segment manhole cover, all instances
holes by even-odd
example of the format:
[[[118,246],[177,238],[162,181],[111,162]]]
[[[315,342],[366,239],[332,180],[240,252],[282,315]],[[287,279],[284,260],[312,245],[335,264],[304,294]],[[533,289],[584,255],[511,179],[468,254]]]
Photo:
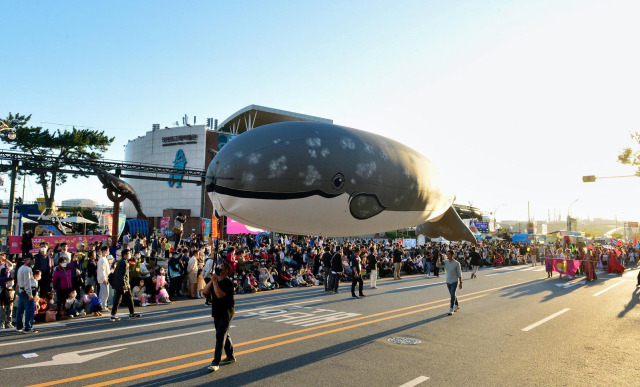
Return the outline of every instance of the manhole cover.
[[[419,339],[403,337],[392,337],[387,340],[391,343],[402,345],[416,345],[422,343]]]

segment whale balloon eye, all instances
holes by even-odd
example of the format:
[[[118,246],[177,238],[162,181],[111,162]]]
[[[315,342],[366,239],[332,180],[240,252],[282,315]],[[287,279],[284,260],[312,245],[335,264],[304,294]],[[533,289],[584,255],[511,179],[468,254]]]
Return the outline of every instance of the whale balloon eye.
[[[337,173],[334,177],[332,181],[332,185],[335,190],[339,190],[343,187],[345,180],[344,176],[340,173]]]

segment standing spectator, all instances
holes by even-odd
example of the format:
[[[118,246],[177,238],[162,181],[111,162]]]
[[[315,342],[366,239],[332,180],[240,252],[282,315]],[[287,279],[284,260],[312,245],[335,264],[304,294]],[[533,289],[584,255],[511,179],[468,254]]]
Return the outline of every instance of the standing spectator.
[[[109,291],[109,284],[108,279],[110,272],[110,268],[108,256],[109,254],[109,248],[106,246],[102,246],[100,250],[100,257],[97,264],[97,281],[99,288],[98,292],[101,303],[102,311],[109,311],[108,307]]]
[[[325,291],[330,291],[332,290],[330,282],[331,276],[331,263],[332,255],[329,248],[331,247],[327,246],[323,255],[321,259],[324,272],[324,276],[323,280],[324,280]]]
[[[229,332],[229,325],[235,313],[235,306],[233,293],[233,284],[228,278],[231,268],[228,262],[223,262],[220,268],[216,268],[211,280],[205,289],[205,293],[212,293],[212,313],[216,334],[216,341],[214,355],[211,365],[207,367],[209,371],[214,372],[218,370],[221,363],[222,349],[224,349],[226,356],[224,363],[232,363],[236,361],[233,345]]]
[[[97,280],[97,271],[96,252],[92,249],[88,254],[86,265],[85,286],[90,285],[96,287],[98,283]]]
[[[340,279],[344,271],[342,256],[343,246],[338,246],[334,254],[331,259],[331,272],[330,281],[331,283],[330,288],[333,293],[336,294],[338,293],[338,290]]]
[[[431,249],[429,248],[430,249],[426,249],[423,258],[423,266],[426,276],[426,278],[431,278]]]
[[[177,251],[174,251],[171,255],[171,257],[168,262],[169,280],[169,296],[171,300],[175,300],[179,293],[180,287],[182,283],[181,266]]]
[[[34,280],[33,273],[30,267],[31,259],[28,255],[24,257],[23,265],[18,270],[16,275],[18,296],[18,304],[16,322],[17,322],[16,331],[26,333],[37,333],[37,330],[32,328],[35,315],[35,299],[32,293],[32,287]]]
[[[41,291],[40,296],[44,298],[47,293],[51,291],[51,286],[53,270],[55,265],[52,255],[48,254],[48,250],[49,246],[47,242],[41,242],[39,246],[39,251],[35,257],[35,262],[34,269],[41,271],[42,278],[40,282],[40,287]]]
[[[439,274],[440,266],[441,262],[440,251],[438,247],[434,247],[431,252],[431,263],[433,268],[434,274],[435,277],[439,278]]]
[[[0,297],[0,325],[2,329],[8,329],[13,328],[12,322],[13,304],[15,296],[14,279],[8,276],[1,286]]]
[[[117,310],[120,303],[123,299],[127,302],[129,311],[129,316],[131,319],[140,317],[140,315],[134,312],[134,304],[130,286],[129,273],[129,265],[135,265],[135,258],[131,256],[130,250],[126,249],[122,249],[122,258],[117,262],[113,277],[113,282],[112,286],[114,290],[113,306],[111,312],[111,321],[117,321],[121,320],[117,316]]]
[[[57,305],[57,311],[58,317],[62,317],[64,315],[65,303],[70,293],[73,289],[72,274],[71,270],[67,268],[67,258],[64,254],[60,254],[58,260],[58,265],[54,270],[52,283],[54,291],[56,295]]]
[[[192,299],[198,298],[196,295],[197,280],[198,272],[198,264],[196,254],[198,253],[193,253],[188,261],[186,273],[187,273],[189,283],[188,285],[189,293],[189,297]]]
[[[446,277],[446,284],[448,288],[451,298],[449,315],[452,315],[460,309],[456,295],[456,292],[458,285],[460,290],[462,289],[462,285],[461,268],[460,263],[454,259],[454,254],[452,250],[448,250],[447,255],[448,259],[444,259],[444,266]]]
[[[359,251],[355,251],[351,258],[350,264],[353,273],[351,289],[352,297],[355,298],[366,297],[363,293],[362,265],[361,258],[364,254],[364,250]],[[357,283],[359,290],[359,295],[355,295],[355,289]]]
[[[371,245],[369,254],[367,257],[367,269],[370,273],[370,289],[377,289],[377,287],[378,265],[376,253],[376,249],[375,245]]]
[[[396,245],[398,246],[393,250],[393,256],[394,276],[394,280],[397,280],[402,279],[400,276],[401,265],[402,261],[402,256],[404,255],[404,251],[400,245]]]
[[[22,255],[23,257],[30,253],[30,252],[33,248],[32,237],[33,239],[33,231],[31,230],[26,230],[23,234],[21,245]]]

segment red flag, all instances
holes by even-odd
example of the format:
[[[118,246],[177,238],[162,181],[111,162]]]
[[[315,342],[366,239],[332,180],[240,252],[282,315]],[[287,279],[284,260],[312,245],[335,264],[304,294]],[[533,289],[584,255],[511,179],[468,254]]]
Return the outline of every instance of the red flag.
[[[634,246],[638,244],[638,238],[636,234],[634,241],[633,246],[634,244]]]
[[[616,244],[618,245],[616,246],[622,246],[623,244],[622,240],[618,239]]]

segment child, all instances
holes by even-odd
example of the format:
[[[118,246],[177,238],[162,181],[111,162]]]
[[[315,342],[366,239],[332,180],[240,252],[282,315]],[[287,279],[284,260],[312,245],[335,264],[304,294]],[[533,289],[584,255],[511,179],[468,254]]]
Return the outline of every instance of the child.
[[[94,290],[94,285],[87,285],[85,288],[85,293],[82,298],[81,302],[85,311],[87,310],[95,316],[102,316],[101,312],[102,308],[100,298],[96,294]]]
[[[132,293],[133,297],[134,297],[139,301],[141,306],[145,307],[148,306],[147,299],[148,301],[149,296],[145,292],[146,288],[145,290],[144,280],[142,278],[139,282],[139,285],[134,287]]]
[[[2,329],[8,329],[13,328],[12,322],[12,318],[13,302],[15,296],[14,285],[14,280],[10,277],[5,279],[5,281],[0,292],[0,323]]]
[[[77,295],[76,291],[72,290],[68,297],[65,301],[65,314],[73,318],[74,317],[82,316],[86,314],[83,309],[81,302],[76,299]]]
[[[169,295],[166,289],[167,283],[164,268],[160,268],[159,274],[157,275],[155,280],[156,284],[156,304],[160,304],[160,302],[170,304]]]

